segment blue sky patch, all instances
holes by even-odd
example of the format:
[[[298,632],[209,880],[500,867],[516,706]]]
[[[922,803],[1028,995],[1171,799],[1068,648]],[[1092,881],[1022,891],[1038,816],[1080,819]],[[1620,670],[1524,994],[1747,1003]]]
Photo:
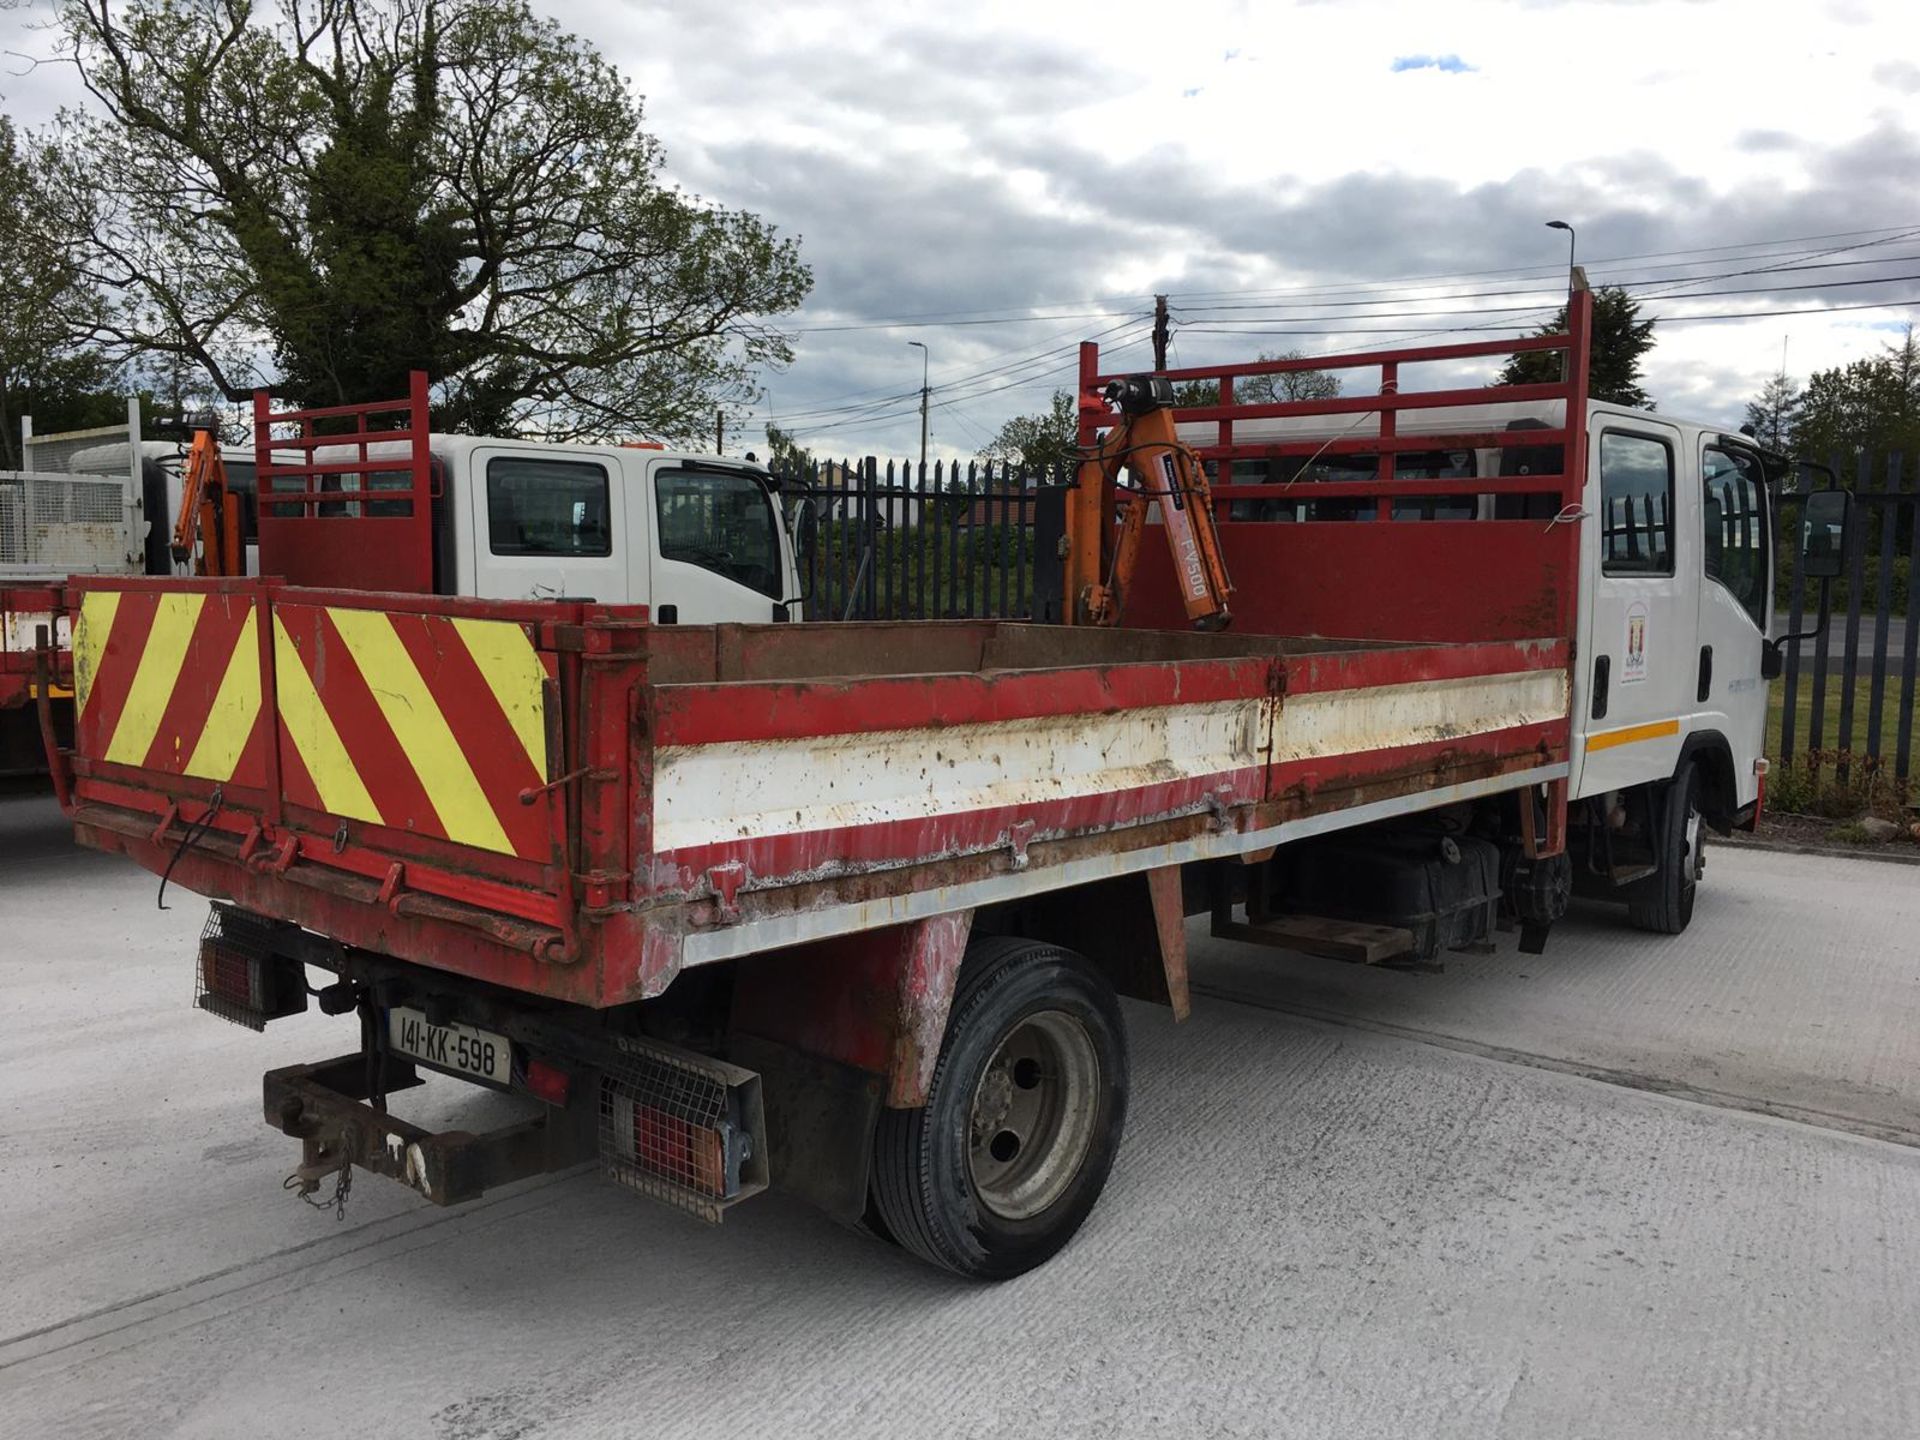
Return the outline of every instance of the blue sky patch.
[[[1447,73],[1467,73],[1475,71],[1477,67],[1465,61],[1456,54],[1436,55],[1421,54],[1396,57],[1389,68],[1395,73],[1425,69],[1432,69]]]

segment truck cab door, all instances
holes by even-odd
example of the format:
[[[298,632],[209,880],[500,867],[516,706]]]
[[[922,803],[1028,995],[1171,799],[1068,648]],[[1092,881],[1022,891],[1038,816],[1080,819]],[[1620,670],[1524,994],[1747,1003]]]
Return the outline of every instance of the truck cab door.
[[[1575,731],[1582,736],[1572,791],[1577,797],[1622,788],[1671,774],[1678,761],[1685,719],[1695,710],[1696,597],[1689,571],[1698,569],[1697,500],[1679,476],[1694,467],[1677,428],[1644,415],[1593,415],[1588,507],[1594,514],[1583,527],[1583,575],[1592,577],[1579,653],[1582,672],[1576,691]]]
[[[650,604],[656,623],[702,624],[732,622],[765,623],[789,618],[785,605],[790,570],[778,508],[764,478],[746,469],[663,458],[654,462],[651,470],[652,526]]]
[[[1753,762],[1761,755],[1765,741],[1767,689],[1761,670],[1771,609],[1771,540],[1767,497],[1760,455],[1737,443],[1708,434],[1700,437],[1701,534],[1695,705],[1691,730],[1719,732],[1731,750],[1740,806],[1756,798],[1758,784]]]
[[[589,598],[604,603],[628,603],[630,595],[625,493],[611,478],[619,472],[615,457],[588,451],[557,453],[550,447],[520,446],[504,442],[471,450],[467,460],[475,543],[475,595],[497,599]]]

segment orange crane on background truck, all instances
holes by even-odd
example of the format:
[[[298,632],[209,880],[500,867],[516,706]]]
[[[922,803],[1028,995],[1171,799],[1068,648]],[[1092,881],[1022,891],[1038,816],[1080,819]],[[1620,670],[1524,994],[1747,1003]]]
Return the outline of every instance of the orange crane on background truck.
[[[211,419],[192,424],[193,436],[183,477],[181,500],[169,549],[176,564],[191,564],[194,576],[227,577],[246,574],[239,497],[229,488],[218,442],[217,423]]]

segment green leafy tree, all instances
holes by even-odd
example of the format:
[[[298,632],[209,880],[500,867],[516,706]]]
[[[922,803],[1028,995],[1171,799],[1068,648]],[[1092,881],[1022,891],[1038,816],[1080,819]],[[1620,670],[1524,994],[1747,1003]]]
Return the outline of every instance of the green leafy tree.
[[[1644,357],[1654,343],[1654,320],[1639,320],[1639,306],[1623,288],[1610,286],[1593,291],[1589,392],[1592,399],[1648,410],[1657,408],[1642,385]],[[1512,355],[1497,381],[1502,384],[1556,383],[1565,372],[1562,352],[1534,351]],[[1538,335],[1564,334],[1568,321],[1567,307],[1562,306],[1554,318],[1534,333]]]
[[[1772,449],[1784,451],[1790,447],[1792,434],[1801,402],[1800,389],[1783,370],[1767,380],[1757,397],[1746,405],[1745,423],[1756,440]]]
[[[765,430],[768,453],[766,459],[768,466],[783,473],[805,473],[812,467],[814,459],[813,452],[799,444],[790,433],[769,422]]]
[[[1791,430],[1792,449],[1805,458],[1824,461],[1830,457],[1898,450],[1910,456],[1920,452],[1920,343],[1910,325],[1899,342],[1885,347],[1876,355],[1810,376]]]
[[[1019,416],[1008,420],[982,452],[983,457],[1032,472],[1070,465],[1078,459],[1076,406],[1074,396],[1064,389],[1053,392],[1048,410],[1038,415]]]
[[[788,344],[770,320],[798,305],[812,284],[794,243],[755,216],[705,203],[665,182],[659,143],[642,129],[642,102],[593,47],[517,0],[291,0],[256,12],[252,0],[66,0],[60,15],[77,69],[97,108],[61,116],[58,193],[84,276],[118,298],[94,327],[114,355],[178,355],[203,369],[224,396],[239,398],[262,377],[287,396],[312,404],[384,399],[404,392],[409,370],[426,369],[439,390],[442,424],[485,432],[533,429],[555,438],[640,432],[687,442],[706,436],[715,407],[747,399],[757,367],[789,359]]]
[[[103,356],[74,342],[75,327],[101,303],[70,258],[41,201],[46,158],[30,143],[23,144],[9,119],[0,115],[0,340],[0,468],[21,468],[20,418],[31,414],[40,432],[110,423],[125,416],[124,402],[105,392],[113,373]]]

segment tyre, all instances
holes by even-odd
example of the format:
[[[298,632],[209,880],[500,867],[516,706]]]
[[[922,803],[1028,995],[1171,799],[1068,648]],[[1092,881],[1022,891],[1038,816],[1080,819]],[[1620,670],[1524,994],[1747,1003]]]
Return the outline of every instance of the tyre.
[[[1085,957],[1054,945],[990,936],[971,945],[959,975],[946,1033],[925,1107],[883,1110],[876,1132],[869,1182],[872,1209],[890,1239],[925,1260],[971,1279],[1006,1279],[1040,1265],[1068,1242],[1089,1213],[1103,1188],[1122,1134],[1128,1090],[1128,1057],[1118,1003],[1104,976]]]
[[[1704,870],[1704,832],[1700,802],[1700,781],[1696,768],[1689,763],[1664,790],[1658,812],[1654,845],[1658,868],[1655,873],[1629,887],[1628,918],[1635,927],[1655,933],[1678,934],[1686,929],[1692,917],[1697,886]]]

